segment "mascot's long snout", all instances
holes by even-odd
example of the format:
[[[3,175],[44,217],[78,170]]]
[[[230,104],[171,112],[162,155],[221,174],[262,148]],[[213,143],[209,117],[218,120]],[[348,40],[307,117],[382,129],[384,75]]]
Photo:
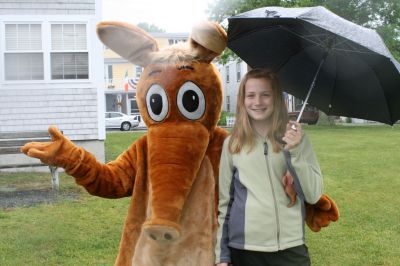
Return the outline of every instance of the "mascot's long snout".
[[[165,123],[149,128],[148,135],[148,162],[151,166],[149,169],[151,212],[151,219],[144,224],[143,228],[148,236],[156,241],[167,242],[179,238],[181,229],[179,223],[182,210],[186,199],[190,191],[206,152],[209,140],[209,132],[201,123],[185,122],[175,123]]]

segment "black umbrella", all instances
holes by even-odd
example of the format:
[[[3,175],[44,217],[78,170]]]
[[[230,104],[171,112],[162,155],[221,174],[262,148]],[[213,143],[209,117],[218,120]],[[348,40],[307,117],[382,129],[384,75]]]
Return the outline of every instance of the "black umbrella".
[[[305,101],[302,112],[307,101],[329,115],[338,115],[382,122],[391,125],[400,118],[400,65],[392,56],[379,35],[373,30],[365,28],[341,18],[323,7],[293,8],[267,7],[253,10],[228,18],[228,47],[247,63],[251,68],[267,68],[277,72],[285,91]]]

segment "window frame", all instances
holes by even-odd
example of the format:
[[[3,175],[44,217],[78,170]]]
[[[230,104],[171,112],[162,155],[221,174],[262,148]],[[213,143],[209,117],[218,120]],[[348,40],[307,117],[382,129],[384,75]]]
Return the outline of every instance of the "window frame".
[[[143,67],[139,66],[135,66],[135,79],[138,79],[136,80],[140,79],[141,76],[143,72]]]
[[[91,20],[82,20],[82,18],[76,17],[71,17],[71,19],[56,21],[58,20],[49,20],[48,18],[41,20],[33,19],[32,15],[25,18],[16,19],[12,16],[5,16],[3,20],[0,23],[0,65],[3,69],[0,73],[0,82],[5,85],[22,84],[72,84],[86,82],[92,82],[95,75],[91,72],[93,63],[91,58],[92,54],[91,50],[93,41],[90,37],[90,30],[93,26]],[[41,30],[42,50],[43,55],[44,79],[38,80],[6,80],[5,73],[5,56],[6,52],[5,47],[5,24],[41,24]],[[50,61],[51,53],[51,24],[84,24],[86,27],[86,50],[88,57],[88,79],[51,79],[51,59]],[[14,51],[18,53],[18,50]]]
[[[47,36],[50,36],[48,41],[49,51],[49,79],[54,82],[54,81],[65,82],[77,81],[77,82],[90,80],[90,58],[89,51],[88,46],[89,48],[88,27],[88,23],[85,23],[73,21],[66,22],[62,21],[52,21],[54,22],[49,22],[49,35]],[[52,55],[55,54],[77,54],[80,53],[86,53],[87,55],[87,68],[88,78],[64,79],[66,78],[58,79],[53,79],[52,76]],[[53,50],[52,43],[52,25],[85,25],[86,43],[86,49],[85,50],[81,49],[77,49],[75,50],[71,49],[67,49]]]
[[[236,63],[236,76],[237,82],[240,82],[242,77],[241,72],[242,72],[241,69],[241,62],[239,59]]]
[[[230,112],[230,108],[231,104],[230,99],[230,95],[226,95],[226,106],[227,112]]]
[[[43,44],[44,43],[43,38],[44,37],[43,30],[43,21],[18,21],[4,20],[1,25],[0,33],[2,37],[0,45],[1,59],[1,66],[3,69],[0,75],[2,83],[3,82],[6,84],[32,83],[40,83],[44,82],[46,77],[45,72],[46,72],[45,63],[45,48]],[[43,79],[19,79],[13,80],[15,79],[7,80],[6,77],[6,54],[35,54],[33,53],[41,54],[43,62]],[[40,30],[41,50],[18,50],[20,49],[12,50],[7,50],[6,43],[6,25],[40,25]]]

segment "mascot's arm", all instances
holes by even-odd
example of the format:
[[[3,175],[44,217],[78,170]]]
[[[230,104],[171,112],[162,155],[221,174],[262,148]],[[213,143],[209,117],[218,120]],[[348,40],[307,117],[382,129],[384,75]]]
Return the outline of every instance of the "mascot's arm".
[[[329,225],[331,221],[337,221],[339,218],[339,212],[338,208],[336,204],[327,194],[323,194],[315,204],[310,204],[305,201],[306,215],[306,222],[308,226],[311,230],[315,232],[320,232],[321,228]],[[293,182],[293,178],[288,170],[283,178],[284,190],[291,200],[288,207],[292,207],[296,202],[297,194],[295,190]]]
[[[223,143],[225,139],[229,134],[229,132],[224,129],[217,127],[214,131],[212,136],[211,137],[209,145],[206,153],[210,160],[212,165],[215,179],[215,198],[216,196],[215,205],[216,203],[215,207],[216,215],[218,212],[218,197],[219,193],[218,188],[218,184],[219,166],[222,149]]]
[[[128,196],[132,195],[133,186],[136,174],[136,159],[137,151],[135,143],[115,160],[106,164],[100,164],[93,155],[82,148],[75,145],[69,140],[55,127],[49,127],[49,133],[52,139],[52,142],[29,142],[20,149],[29,156],[40,159],[43,163],[64,168],[66,173],[76,178],[76,182],[84,187],[90,194],[103,197],[112,198],[116,198]]]
[[[339,218],[339,212],[338,208],[336,204],[327,194],[323,194],[318,201],[314,204],[310,204],[306,203],[306,222],[308,226],[312,231],[316,232],[320,231],[322,227],[325,227],[329,225],[331,221],[337,221]]]

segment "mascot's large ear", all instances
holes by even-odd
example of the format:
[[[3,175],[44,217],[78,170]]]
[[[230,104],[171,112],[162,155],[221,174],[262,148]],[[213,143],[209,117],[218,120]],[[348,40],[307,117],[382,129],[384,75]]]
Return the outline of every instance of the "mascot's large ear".
[[[202,21],[197,23],[193,26],[192,31],[190,38],[190,44],[192,48],[196,54],[198,59],[205,61],[211,62],[214,58],[222,53],[225,48],[227,44],[227,35],[224,29],[218,24],[214,22],[206,21]]]
[[[151,54],[159,50],[157,41],[146,32],[136,26],[120,22],[101,22],[97,24],[97,33],[100,40],[109,48],[132,63],[144,67],[150,63],[151,59]]]

